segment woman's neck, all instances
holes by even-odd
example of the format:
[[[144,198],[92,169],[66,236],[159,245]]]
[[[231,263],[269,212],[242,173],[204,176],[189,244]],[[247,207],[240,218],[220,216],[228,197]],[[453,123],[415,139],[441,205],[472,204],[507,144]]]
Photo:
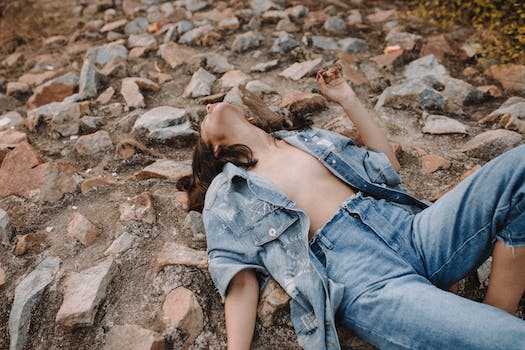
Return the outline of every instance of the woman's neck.
[[[273,150],[277,147],[276,139],[266,132],[258,127],[253,126],[238,132],[235,138],[232,143],[241,144],[248,146],[253,152],[254,158],[259,159],[265,155]]]

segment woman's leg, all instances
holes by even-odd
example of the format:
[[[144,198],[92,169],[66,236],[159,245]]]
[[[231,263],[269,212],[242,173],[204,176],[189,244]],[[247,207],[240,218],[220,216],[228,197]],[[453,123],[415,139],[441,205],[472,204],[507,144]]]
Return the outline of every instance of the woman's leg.
[[[489,162],[477,172],[444,196],[433,205],[415,216],[413,224],[412,240],[422,263],[418,272],[425,276],[434,284],[443,289],[447,289],[455,282],[464,277],[480,265],[488,256],[493,255],[493,265],[486,302],[509,311],[514,310],[525,288],[525,210],[525,146],[520,146]]]

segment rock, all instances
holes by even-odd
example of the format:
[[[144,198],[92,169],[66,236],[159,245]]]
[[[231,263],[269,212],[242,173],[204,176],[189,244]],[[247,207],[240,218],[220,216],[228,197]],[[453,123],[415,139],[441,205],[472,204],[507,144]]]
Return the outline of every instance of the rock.
[[[19,52],[15,52],[6,57],[2,62],[3,67],[12,68],[20,64],[23,59],[23,54]]]
[[[437,76],[444,75],[449,75],[445,67],[439,63],[434,55],[428,55],[413,61],[407,66],[403,74],[406,79],[415,79],[420,78],[427,75],[433,75]]]
[[[282,19],[277,23],[276,30],[279,31],[284,31],[289,33],[293,33],[298,32],[302,29],[288,19]]]
[[[477,86],[476,88],[480,91],[484,93],[486,95],[493,97],[502,97],[503,95],[500,89],[495,85],[484,85],[482,86]]]
[[[222,30],[232,31],[233,32],[240,28],[240,24],[239,19],[235,16],[231,17],[230,17],[222,19],[218,24],[218,28]]]
[[[290,301],[290,297],[279,285],[273,278],[270,278],[267,283],[263,290],[258,304],[257,311],[258,318],[264,327],[270,327],[273,323],[273,319],[276,312],[286,307]]]
[[[97,130],[105,124],[104,117],[99,117],[85,116],[80,119],[80,125],[81,129],[85,132],[93,132]]]
[[[525,65],[511,64],[505,64],[501,65],[494,65],[489,68],[486,72],[486,74],[501,83],[505,89],[514,90],[518,92],[525,93]]]
[[[152,201],[151,192],[146,192],[129,199],[124,202],[120,204],[119,208],[121,221],[141,221],[152,225],[156,223],[156,212],[153,206]]]
[[[211,87],[216,78],[214,75],[208,72],[205,69],[201,68],[196,72],[194,73],[190,81],[184,90],[183,96],[187,98],[195,98],[210,95],[211,91]]]
[[[48,236],[44,233],[30,233],[16,237],[18,238],[14,253],[18,256],[28,253],[39,253],[42,248],[42,244]]]
[[[423,57],[431,54],[435,56],[440,62],[444,62],[446,55],[453,55],[454,51],[449,44],[447,40],[443,34],[431,36],[425,38],[425,43],[420,54]]]
[[[299,45],[295,39],[289,34],[285,33],[276,38],[271,48],[271,52],[279,53],[281,54],[285,54],[289,52],[295,48]]]
[[[21,132],[15,130],[7,129],[8,130],[0,131],[0,150],[8,148],[13,148],[17,145],[22,142],[27,142],[27,136],[25,133]]]
[[[191,165],[187,162],[174,161],[165,159],[159,159],[133,175],[134,178],[139,180],[151,178],[171,179],[175,180],[185,175],[191,174]]]
[[[269,10],[272,9],[280,10],[281,6],[269,0],[251,0],[250,3],[251,7],[253,10],[254,14],[259,15],[264,12]]]
[[[251,79],[250,78],[249,76],[243,72],[239,70],[232,70],[227,72],[219,79],[221,83],[223,90],[228,90],[236,86],[244,84]]]
[[[213,26],[209,25],[203,25],[205,26],[197,27],[185,32],[179,39],[177,43],[187,45],[193,44],[194,45],[198,45],[200,41],[206,33],[213,29]]]
[[[307,61],[300,63],[295,63],[280,73],[279,75],[286,78],[293,80],[299,80],[305,76],[311,74],[314,70],[318,68],[322,61],[322,58],[318,58],[313,60]]]
[[[56,322],[60,325],[66,327],[88,327],[93,326],[96,312],[102,300],[106,297],[108,286],[112,279],[116,269],[116,264],[111,257],[98,264],[90,268],[84,270],[78,273],[74,272],[69,275],[66,282],[66,287],[62,304],[56,316]]]
[[[236,36],[232,45],[231,50],[234,52],[241,53],[247,51],[251,49],[257,48],[264,42],[264,38],[261,34],[250,31],[245,33],[237,35]]]
[[[196,250],[183,245],[171,242],[166,242],[163,247],[157,258],[156,271],[159,272],[167,265],[178,265],[193,266],[202,269],[208,269],[207,256],[207,252]]]
[[[2,197],[14,194],[35,200],[48,201],[57,201],[66,193],[75,192],[77,185],[74,178],[75,170],[70,164],[50,162],[44,163],[35,149],[26,142],[22,142],[12,151],[5,156],[0,169],[0,196]]]
[[[346,24],[344,20],[339,16],[331,16],[326,19],[326,20],[323,26],[324,29],[331,34],[342,35],[346,34],[347,30]]]
[[[367,20],[372,23],[378,23],[385,22],[385,21],[393,19],[395,16],[396,11],[394,10],[386,10],[376,9],[375,13],[371,14],[367,16],[366,17]]]
[[[105,129],[89,135],[81,136],[75,144],[75,148],[78,153],[82,155],[94,155],[98,153],[105,152],[113,150],[113,145],[109,133]]]
[[[114,88],[110,86],[105,91],[100,94],[96,100],[97,103],[102,104],[107,104],[111,100],[115,93],[115,92]]]
[[[253,66],[250,70],[250,72],[266,72],[278,66],[279,61],[277,60],[279,59],[275,59],[270,61],[259,63]]]
[[[347,38],[339,40],[338,39],[337,45],[345,52],[354,52],[354,53],[368,49],[368,45],[364,40],[356,38]]]
[[[429,115],[422,129],[423,133],[434,134],[440,135],[441,134],[468,134],[468,127],[462,123],[454,119],[445,116],[439,115]]]
[[[76,103],[72,104],[67,104],[58,106],[58,110],[54,113],[52,115],[50,123],[51,128],[58,133],[63,136],[69,136],[78,134],[80,125],[80,118],[82,115],[82,110],[80,105]]]
[[[525,120],[525,98],[517,97],[511,97],[506,101],[497,109],[490,113],[488,117],[494,120],[498,117],[508,114],[512,117]]]
[[[79,241],[85,246],[91,245],[94,241],[102,232],[99,228],[94,225],[85,217],[79,213],[74,213],[71,217],[68,226],[67,231],[70,236],[75,238]]]
[[[89,49],[86,55],[95,57],[95,64],[101,65],[105,65],[113,59],[117,57],[126,60],[128,55],[128,51],[126,47],[121,44],[110,43],[102,46],[96,47]]]
[[[166,44],[160,45],[159,50],[159,54],[162,58],[172,69],[176,69],[185,63],[189,61],[194,54],[193,51],[183,48],[179,45],[175,43],[171,42]]]
[[[105,64],[103,68],[97,72],[105,78],[114,77],[119,78],[123,78],[127,77],[128,73],[127,64],[126,60],[118,56],[113,58]]]
[[[79,81],[75,73],[68,73],[45,83],[39,86],[33,91],[33,95],[28,99],[27,103],[28,107],[32,109],[53,102],[58,102],[62,101],[67,97],[72,95]]]
[[[5,268],[4,270],[1,266],[0,268],[0,286],[4,285],[6,281],[6,275]]]
[[[303,18],[308,14],[309,10],[306,6],[302,5],[295,5],[295,6],[287,8],[286,11],[291,19],[296,22]]]
[[[101,33],[108,33],[106,32],[114,31],[123,27],[126,26],[127,22],[127,20],[126,19],[123,19],[115,21],[105,24],[100,30]]]
[[[314,48],[318,48],[322,50],[333,50],[337,48],[338,46],[337,42],[333,38],[324,36],[319,36],[315,35],[311,37],[312,41],[312,45]]]
[[[185,2],[185,6],[187,10],[193,12],[197,12],[206,8],[210,6],[206,1],[198,0],[186,0]]]
[[[354,26],[358,25],[362,23],[362,17],[360,11],[357,9],[353,9],[348,12],[348,15],[346,19],[346,24],[349,26]]]
[[[3,130],[8,129],[12,127],[16,127],[23,124],[24,119],[23,118],[20,113],[19,113],[15,111],[11,111],[2,115],[0,115],[0,131]]]
[[[17,82],[8,82],[7,85],[6,90],[6,94],[7,96],[14,95],[20,95],[25,93],[29,91],[29,85],[25,83]]]
[[[428,155],[423,155],[421,158],[423,168],[425,172],[425,173],[430,174],[438,170],[450,168],[452,164],[450,161],[442,157],[435,155],[430,155],[426,154]]]
[[[156,332],[146,329],[136,325],[116,325],[110,329],[106,337],[106,341],[105,350],[120,350],[124,349],[129,350],[160,350],[165,349],[166,345],[164,338]]]
[[[135,34],[139,34],[146,33],[148,28],[149,22],[147,18],[143,17],[136,17],[136,18],[130,21],[126,24],[124,29],[124,33],[128,35]]]
[[[488,286],[489,282],[490,273],[492,269],[492,261],[493,261],[492,257],[489,257],[485,262],[478,267],[477,272],[478,279],[480,283],[480,288],[483,288]]]
[[[127,232],[125,232],[118,237],[117,237],[107,249],[104,254],[107,255],[117,255],[125,253],[125,252],[131,248],[134,242],[135,238],[135,236]]]
[[[398,45],[405,50],[411,51],[415,48],[418,43],[422,41],[422,36],[406,32],[401,32],[394,28],[387,35],[385,39],[388,46]]]
[[[128,47],[133,48],[140,47],[153,48],[157,46],[156,38],[152,35],[147,33],[142,33],[144,34],[133,34],[128,37]]]
[[[11,226],[9,217],[6,211],[4,211],[1,207],[0,209],[0,243],[6,245],[8,245],[10,240],[13,236],[13,232]]]
[[[191,128],[190,115],[184,110],[179,108],[168,106],[160,106],[162,107],[157,107],[145,113],[135,121],[133,128],[134,132],[144,128],[149,132],[148,137],[149,139],[157,141],[175,141],[180,138],[184,139],[188,137],[194,137],[199,134]]]
[[[149,79],[143,78],[131,77],[133,78],[124,78],[122,81],[121,93],[125,100],[127,105],[134,108],[144,108],[145,106],[144,97],[139,89],[144,89],[154,91],[160,90],[160,87],[155,83]]]
[[[324,98],[320,95],[315,93],[308,93],[299,91],[295,91],[288,94],[283,97],[281,105],[282,107],[287,108],[293,113],[305,113],[318,111],[327,108],[326,102]]]
[[[60,267],[60,259],[56,257],[47,257],[30,273],[19,282],[15,289],[15,294],[10,313],[8,324],[10,339],[10,350],[22,350],[27,342],[31,319],[35,306],[39,304],[45,289],[53,280]]]
[[[499,129],[497,130],[490,130],[477,135],[464,146],[461,151],[471,157],[479,158],[485,160],[489,160],[518,145],[522,140],[522,136],[518,133],[512,131]]]
[[[54,78],[58,73],[58,71],[48,71],[41,73],[37,74],[27,73],[19,77],[18,82],[24,83],[30,86],[30,87],[34,87],[42,84],[48,80]]]
[[[97,90],[98,80],[96,68],[94,62],[94,58],[87,55],[84,59],[83,65],[81,71],[79,81],[79,93],[82,99],[93,98],[97,96]]]
[[[356,64],[356,60],[352,55],[348,53],[342,52],[339,56],[340,58],[338,62],[341,66],[343,75],[345,79],[349,80],[355,84],[359,85],[364,84],[369,82]]]
[[[148,72],[149,77],[153,79],[156,79],[160,85],[164,84],[166,82],[173,80],[173,76],[170,74],[164,73],[160,73],[155,71],[152,71]]]
[[[246,84],[246,89],[250,90],[250,91],[258,93],[259,95],[266,94],[276,93],[277,92],[274,88],[262,81],[258,80],[254,80],[249,82]]]
[[[186,216],[184,220],[184,226],[189,229],[195,235],[201,234],[204,233],[204,226],[201,213],[200,213],[196,211],[190,211]]]
[[[205,66],[207,70],[213,73],[220,74],[225,73],[229,71],[234,69],[234,66],[229,63],[226,57],[222,55],[211,52],[213,53],[200,54],[194,56],[193,60],[200,62],[204,61]]]
[[[3,113],[14,110],[17,107],[21,105],[21,104],[17,99],[10,96],[5,96],[1,94],[0,95],[0,113]]]
[[[274,24],[283,19],[289,19],[287,12],[280,10],[268,10],[263,13],[261,18],[263,23],[270,23]]]
[[[193,292],[183,287],[177,287],[167,295],[162,307],[164,320],[167,327],[174,327],[189,335],[181,348],[186,349],[192,344],[203,329],[204,318],[202,309],[197,300]]]

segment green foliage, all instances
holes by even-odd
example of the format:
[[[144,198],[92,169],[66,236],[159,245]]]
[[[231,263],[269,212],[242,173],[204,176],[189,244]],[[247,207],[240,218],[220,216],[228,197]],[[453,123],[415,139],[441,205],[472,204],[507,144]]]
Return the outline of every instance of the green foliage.
[[[471,26],[476,29],[478,38],[483,47],[483,54],[488,57],[496,59],[502,62],[523,62],[525,58],[525,7],[522,0],[410,0],[415,15],[431,21],[437,26],[443,29],[456,24]]]

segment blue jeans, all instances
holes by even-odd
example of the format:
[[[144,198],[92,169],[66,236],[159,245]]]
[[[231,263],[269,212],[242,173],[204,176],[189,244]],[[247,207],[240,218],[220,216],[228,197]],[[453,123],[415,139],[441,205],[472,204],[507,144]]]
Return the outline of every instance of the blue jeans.
[[[321,263],[326,266],[329,278],[345,285],[344,298],[337,313],[337,321],[354,330],[362,338],[382,349],[505,349],[525,349],[525,321],[494,307],[463,298],[447,291],[450,286],[476,269],[491,253],[497,239],[511,246],[525,246],[525,145],[510,151],[491,161],[427,209],[415,214],[393,203],[372,198],[360,192],[343,203],[336,214],[315,234],[309,245]]]

